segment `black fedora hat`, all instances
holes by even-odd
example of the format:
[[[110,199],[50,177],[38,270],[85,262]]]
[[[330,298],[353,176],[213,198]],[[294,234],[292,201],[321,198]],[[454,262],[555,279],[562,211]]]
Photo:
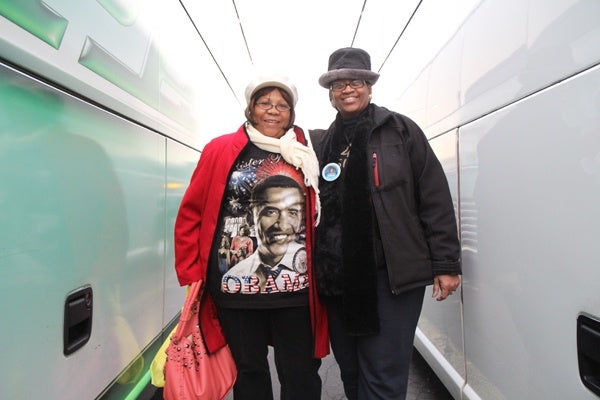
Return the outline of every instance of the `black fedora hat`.
[[[371,63],[369,54],[364,50],[357,48],[348,47],[336,50],[330,55],[329,59],[328,72],[324,73],[319,79],[319,84],[325,88],[329,88],[332,82],[341,79],[361,79],[367,81],[371,85],[375,84],[379,77],[378,73],[371,71]]]

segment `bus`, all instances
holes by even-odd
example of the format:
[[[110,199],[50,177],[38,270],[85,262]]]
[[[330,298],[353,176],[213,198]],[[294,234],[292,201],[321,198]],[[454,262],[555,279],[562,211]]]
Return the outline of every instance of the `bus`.
[[[444,167],[453,196],[460,231],[463,269],[461,293],[441,303],[425,302],[414,345],[456,399],[597,399],[600,395],[600,281],[599,249],[600,223],[600,3],[596,0],[485,0],[472,2],[434,56],[421,64],[415,79],[403,87],[400,72],[411,54],[402,50],[424,38],[415,35],[411,44],[410,31],[420,23],[432,32],[436,24],[426,19],[420,20],[418,11],[382,69],[376,92],[377,100],[415,119],[425,132]]]
[[[154,354],[176,322],[186,292],[178,284],[173,268],[173,225],[179,203],[200,154],[206,122],[195,111],[203,105],[201,91],[210,89],[230,95],[219,101],[230,110],[240,106],[223,79],[199,80],[198,70],[219,78],[219,71],[179,2],[99,0],[2,0],[0,6],[0,299],[2,362],[0,369],[0,399],[136,399],[150,380],[148,368]]]

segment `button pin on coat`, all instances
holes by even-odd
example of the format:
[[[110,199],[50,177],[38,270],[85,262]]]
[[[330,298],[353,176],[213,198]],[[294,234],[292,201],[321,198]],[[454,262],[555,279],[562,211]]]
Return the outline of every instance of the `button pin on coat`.
[[[322,170],[322,177],[327,181],[333,181],[337,179],[340,175],[341,171],[339,164],[335,163],[330,163],[326,165],[325,165],[323,169]]]

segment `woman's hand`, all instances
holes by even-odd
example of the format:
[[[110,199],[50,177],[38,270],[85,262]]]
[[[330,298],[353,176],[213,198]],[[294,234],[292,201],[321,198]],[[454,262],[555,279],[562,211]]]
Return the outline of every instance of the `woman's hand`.
[[[456,290],[460,284],[461,280],[459,275],[444,275],[438,275],[434,277],[434,282],[432,298],[437,296],[436,301],[443,301]]]

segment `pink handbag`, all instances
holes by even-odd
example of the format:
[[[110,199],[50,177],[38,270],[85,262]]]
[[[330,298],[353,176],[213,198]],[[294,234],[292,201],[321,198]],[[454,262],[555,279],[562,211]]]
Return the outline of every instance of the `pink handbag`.
[[[166,351],[167,357],[164,368],[165,382],[163,394],[165,400],[223,400],[231,390],[235,382],[237,371],[229,347],[226,346],[209,355],[206,350],[204,342],[200,333],[198,313],[200,306],[200,294],[204,282],[200,281],[192,284],[186,299],[177,328],[173,335]]]

